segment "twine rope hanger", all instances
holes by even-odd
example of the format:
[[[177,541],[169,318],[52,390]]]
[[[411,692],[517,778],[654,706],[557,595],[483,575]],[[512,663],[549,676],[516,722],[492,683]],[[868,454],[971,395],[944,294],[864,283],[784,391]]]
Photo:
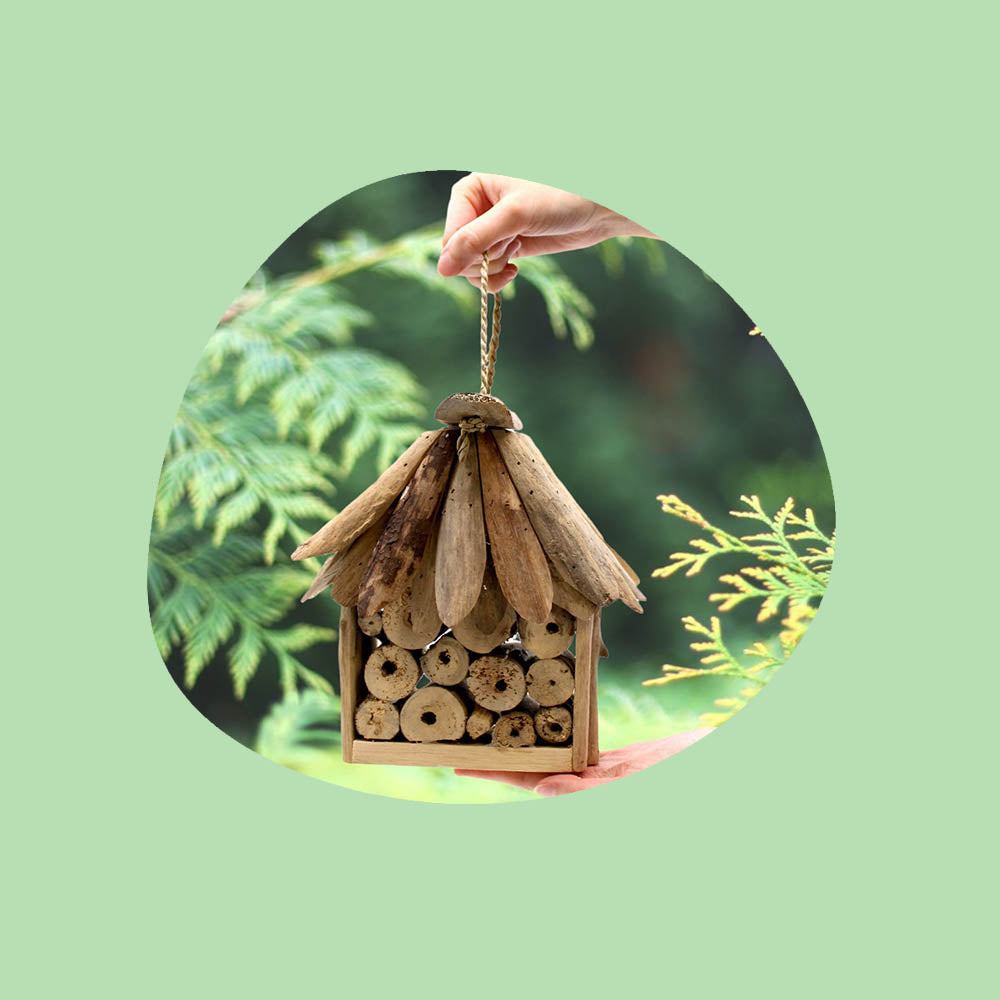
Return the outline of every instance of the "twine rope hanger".
[[[492,324],[488,320],[488,265],[489,261],[488,254],[483,252],[480,271],[481,304],[480,317],[480,371],[481,381],[480,392],[484,395],[492,395],[492,391],[500,333],[502,310],[500,292],[493,292]],[[457,447],[459,461],[463,459],[470,443],[472,434],[484,432],[487,428],[486,422],[480,416],[471,416],[459,421],[460,432]]]

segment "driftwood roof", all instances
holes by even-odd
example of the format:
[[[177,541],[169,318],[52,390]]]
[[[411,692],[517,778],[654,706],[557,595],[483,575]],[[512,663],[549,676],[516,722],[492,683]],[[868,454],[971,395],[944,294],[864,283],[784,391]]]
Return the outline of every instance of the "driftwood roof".
[[[424,433],[364,492],[293,552],[294,559],[330,554],[303,599],[310,599],[329,587],[334,599],[344,606],[356,606],[361,617],[394,608],[403,612],[416,631],[436,637],[442,622],[450,628],[470,617],[482,622],[506,612],[508,604],[526,622],[546,622],[554,604],[584,618],[617,599],[641,614],[637,575],[609,545],[552,470],[515,415],[496,396],[461,393],[442,402],[435,415],[447,427]]]

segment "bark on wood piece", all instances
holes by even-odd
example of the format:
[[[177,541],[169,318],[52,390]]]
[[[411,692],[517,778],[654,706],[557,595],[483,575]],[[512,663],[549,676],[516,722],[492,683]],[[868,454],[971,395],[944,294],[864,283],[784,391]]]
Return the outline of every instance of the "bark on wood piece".
[[[362,636],[358,628],[355,607],[342,607],[340,614],[338,648],[341,706],[341,729],[342,759],[346,762],[352,762],[352,755],[354,736],[354,718],[360,669],[362,660]]]
[[[497,444],[541,544],[562,578],[571,584],[593,604],[603,606],[619,598],[622,588],[619,576],[622,572],[607,546],[597,534],[581,510],[556,477],[531,439],[526,434],[496,431],[490,432]]]
[[[557,657],[567,650],[573,638],[574,618],[563,608],[553,606],[550,615],[545,621],[538,623],[518,619],[518,630],[522,644],[528,652],[543,659]]]
[[[358,603],[360,615],[370,615],[396,600],[413,577],[424,555],[434,527],[441,498],[455,454],[456,431],[444,431],[433,443],[394,509],[376,545],[361,585]]]
[[[393,703],[369,696],[359,705],[355,714],[355,725],[358,735],[366,739],[379,740],[389,740],[396,736],[400,728],[399,711]]]
[[[488,733],[492,727],[497,717],[495,713],[481,706],[476,706],[469,715],[466,726],[466,731],[471,739],[479,739]]]
[[[538,737],[547,743],[558,744],[569,742],[572,734],[572,715],[569,709],[561,706],[540,707],[534,716],[534,724]]]
[[[435,684],[449,686],[461,683],[468,673],[469,661],[468,651],[453,636],[442,636],[421,656],[420,663],[423,673]]]
[[[518,614],[529,621],[540,622],[547,618],[551,610],[553,590],[548,561],[492,435],[480,433],[477,438],[485,520],[490,543],[493,564],[502,590],[508,601]]]
[[[596,710],[596,704],[592,700],[591,694],[592,674],[596,665],[597,653],[594,641],[594,618],[590,619],[576,619],[577,651],[575,659],[575,688],[577,693],[573,705],[572,769],[578,772],[586,768],[590,755],[590,739],[591,713]]]
[[[501,712],[508,711],[518,706],[524,697],[527,689],[524,670],[521,665],[509,657],[493,656],[483,656],[473,661],[470,666],[465,688],[477,704],[492,711]]]
[[[566,610],[576,617],[590,617],[597,611],[597,607],[583,596],[575,587],[563,580],[550,562],[550,571],[552,576],[553,592],[553,603]]]
[[[503,747],[525,747],[532,746],[537,742],[537,737],[532,716],[525,711],[512,711],[500,716],[493,728],[492,745]]]
[[[416,690],[405,702],[400,712],[400,727],[405,738],[412,742],[431,742],[460,739],[466,732],[467,711],[462,699],[453,691],[447,688],[432,685]]]
[[[435,413],[436,419],[447,424],[457,424],[462,420],[473,416],[480,417],[488,426],[519,429],[520,422],[501,400],[494,396],[477,393],[459,393],[451,396],[440,403]]]
[[[311,537],[301,544],[291,555],[294,560],[343,550],[380,518],[385,513],[407,485],[429,450],[445,431],[437,430],[423,433],[374,483]]]
[[[567,657],[538,659],[528,667],[526,678],[527,692],[540,706],[551,707],[563,704],[574,694],[574,676],[572,666]]]
[[[343,550],[329,557],[302,598],[302,602],[312,599],[326,587],[330,587],[331,595],[342,607],[356,605],[361,582],[378,539],[390,515],[386,513]]]
[[[601,633],[600,615],[596,614],[593,620],[593,640],[597,648],[591,673],[590,690],[590,721],[588,739],[588,765],[596,765],[599,761],[599,707],[597,687],[598,677],[598,665],[600,656],[607,656],[607,650],[604,645]]]
[[[383,626],[386,636],[390,642],[412,650],[421,649],[436,639],[441,631],[442,623],[437,611],[434,587],[435,565],[435,532],[432,536],[420,564],[411,582],[406,586],[398,599],[384,609],[382,613]]]
[[[364,672],[364,680],[369,694],[386,701],[397,701],[408,696],[414,689],[419,677],[419,670],[416,661],[409,651],[393,644],[386,644],[379,647],[372,652],[365,663]]]
[[[462,458],[456,462],[443,501],[438,540],[435,589],[438,610],[444,623],[450,626],[463,619],[472,611],[482,591],[487,559],[485,527],[483,514],[478,453],[476,447],[469,447]]]
[[[514,623],[517,619],[512,607],[504,600],[504,611],[497,625],[490,631],[485,631],[476,624],[475,608],[468,618],[463,618],[458,624],[453,626],[451,631],[461,644],[474,653],[490,653],[508,639],[514,630]]]
[[[361,631],[366,635],[374,638],[381,634],[383,629],[382,616],[379,611],[374,614],[369,616],[363,616],[358,618],[358,625]]]

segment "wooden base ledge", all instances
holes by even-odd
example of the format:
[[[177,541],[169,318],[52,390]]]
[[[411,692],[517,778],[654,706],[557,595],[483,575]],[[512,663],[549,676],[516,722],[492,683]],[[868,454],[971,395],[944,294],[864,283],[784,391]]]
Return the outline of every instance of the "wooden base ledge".
[[[466,769],[529,772],[569,772],[572,768],[572,749],[555,747],[504,748],[489,746],[446,744],[411,744],[399,742],[379,742],[354,739],[352,760],[357,763],[427,766],[440,766]]]

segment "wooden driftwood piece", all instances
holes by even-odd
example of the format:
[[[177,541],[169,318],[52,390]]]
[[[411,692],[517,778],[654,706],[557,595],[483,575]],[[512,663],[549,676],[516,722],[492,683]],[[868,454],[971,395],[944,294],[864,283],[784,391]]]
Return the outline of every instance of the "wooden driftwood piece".
[[[529,436],[521,433],[490,431],[497,444],[538,537],[561,577],[570,583],[593,604],[600,607],[620,598],[634,610],[641,612],[641,606],[631,584],[606,544],[595,531],[588,519],[559,481]],[[630,588],[625,594],[622,580],[627,581]]]
[[[363,633],[372,638],[380,636],[382,632],[382,614],[377,611],[374,615],[358,617],[358,626]]]
[[[342,550],[378,520],[399,496],[434,443],[446,432],[438,430],[425,432],[367,489],[311,537],[296,548],[291,557],[296,560]]]
[[[358,707],[355,714],[355,725],[358,735],[366,739],[381,740],[389,740],[396,736],[400,728],[399,711],[393,703],[368,696]]]
[[[437,610],[434,587],[435,567],[435,538],[433,534],[418,569],[397,600],[385,607],[382,613],[383,629],[390,642],[412,650],[421,649],[436,639],[441,630],[442,622]]]
[[[391,603],[401,594],[418,568],[434,530],[437,512],[455,454],[456,431],[445,430],[433,443],[395,507],[376,545],[361,585],[358,601],[359,614],[369,615]]]
[[[518,429],[522,426],[520,420],[495,396],[478,393],[459,393],[449,397],[440,403],[435,413],[436,419],[447,424],[458,424],[461,420],[473,417],[480,417],[487,426]]]
[[[519,615],[530,621],[541,622],[547,618],[551,609],[553,589],[548,561],[494,440],[491,434],[478,434],[477,438],[485,520],[490,543],[493,564],[503,593]]]
[[[509,638],[514,628],[517,615],[505,598],[489,560],[484,576],[482,592],[473,609],[466,618],[452,626],[453,635],[469,650],[479,653],[488,653]]]
[[[378,539],[388,520],[386,513],[361,534],[345,549],[329,557],[302,598],[302,602],[309,601],[329,585],[333,599],[343,606],[353,606],[357,604],[360,585]]]
[[[476,741],[488,733],[492,727],[497,717],[495,713],[481,706],[475,706],[468,716],[466,731],[469,737]]]
[[[414,689],[420,674],[416,661],[408,650],[392,644],[386,644],[379,647],[372,652],[365,663],[364,672],[364,679],[368,692],[375,697],[387,701],[397,701],[408,696]]]
[[[342,757],[345,762],[352,762],[354,731],[353,727],[360,668],[362,657],[362,644],[363,638],[358,628],[357,616],[354,607],[342,607],[340,612],[338,651],[341,709],[341,729]]]
[[[536,743],[537,735],[532,717],[529,713],[520,710],[508,712],[502,715],[493,727],[492,744],[496,746],[507,747],[527,747],[532,746]]]
[[[564,704],[574,694],[574,676],[571,663],[567,657],[541,659],[534,661],[528,668],[526,676],[527,693],[541,706],[548,707]]]
[[[466,680],[466,688],[476,704],[493,711],[500,712],[509,711],[520,704],[527,690],[524,670],[521,665],[509,657],[493,656],[484,656],[475,660],[470,664],[468,676]]]
[[[562,608],[553,605],[550,615],[544,621],[537,623],[518,618],[517,628],[522,644],[529,653],[544,659],[558,656],[567,650],[573,638],[574,618]]]
[[[590,617],[596,612],[597,607],[583,596],[576,588],[562,579],[550,560],[549,566],[552,578],[553,590],[553,603],[566,610],[576,617]]]
[[[435,684],[449,686],[461,683],[468,673],[469,657],[468,651],[453,636],[441,636],[421,657],[420,663],[423,673]]]
[[[467,711],[462,699],[453,691],[447,688],[431,685],[416,690],[406,701],[400,711],[400,727],[405,738],[412,742],[432,742],[460,739],[466,732]]]
[[[560,705],[548,707],[540,707],[534,716],[534,724],[538,737],[547,743],[558,744],[568,742],[572,734],[572,715],[569,709]]]
[[[469,447],[462,458],[455,463],[443,501],[438,539],[435,589],[438,610],[444,623],[451,626],[466,617],[472,610],[481,594],[487,559],[485,527],[483,513],[478,454],[476,447]]]

